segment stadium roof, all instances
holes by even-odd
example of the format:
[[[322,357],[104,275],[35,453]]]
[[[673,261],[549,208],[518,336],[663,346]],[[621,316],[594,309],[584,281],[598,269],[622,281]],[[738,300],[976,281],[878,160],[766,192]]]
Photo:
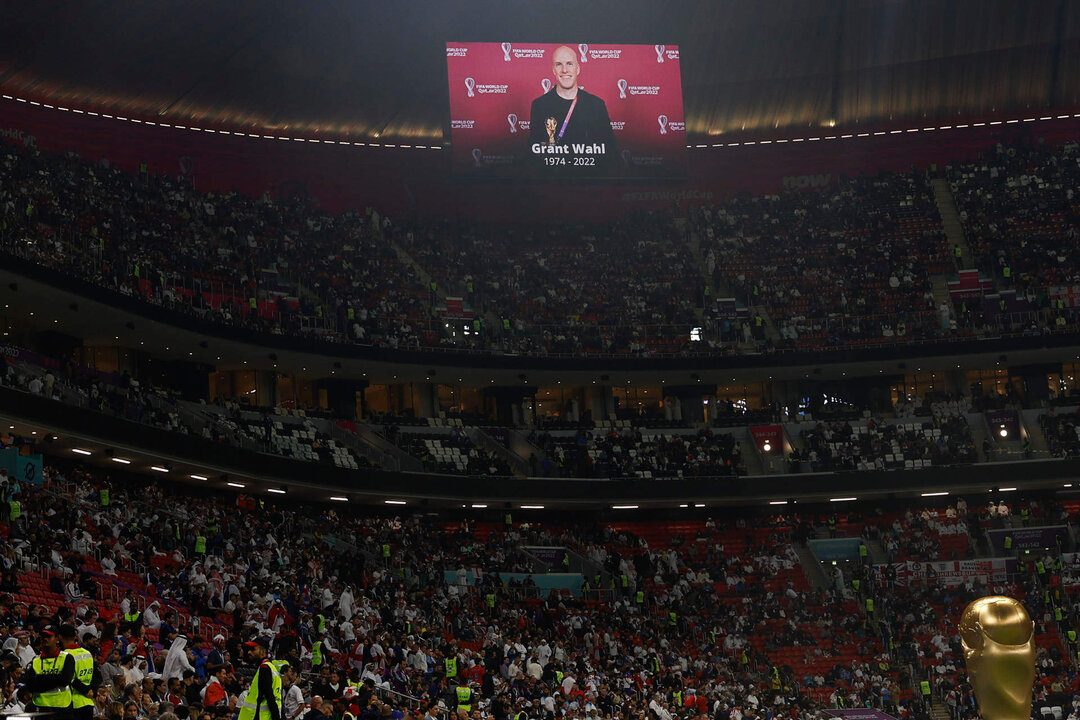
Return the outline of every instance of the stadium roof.
[[[0,86],[4,93],[87,109],[235,129],[441,141],[448,121],[444,43],[448,40],[676,44],[681,48],[689,139],[777,132],[825,126],[843,128],[946,122],[962,118],[1008,117],[1044,109],[1072,108],[1080,103],[1080,4],[1057,0],[697,0],[692,2],[636,0],[590,2],[478,0],[378,3],[355,0],[322,0],[308,3],[267,0],[68,3],[53,1],[15,3],[0,29]]]

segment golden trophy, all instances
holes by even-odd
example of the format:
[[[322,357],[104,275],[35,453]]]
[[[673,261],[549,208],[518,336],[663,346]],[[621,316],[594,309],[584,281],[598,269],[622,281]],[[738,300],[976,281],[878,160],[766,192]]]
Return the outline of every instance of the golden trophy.
[[[965,654],[967,670],[983,720],[1028,720],[1031,712],[1035,666],[1034,623],[1021,603],[1015,599],[999,596],[979,598],[969,604],[961,616],[959,630]]]
[[[556,144],[555,133],[558,127],[557,119],[553,117],[548,117],[545,122],[545,129],[548,135],[548,139],[547,144],[553,146]]]

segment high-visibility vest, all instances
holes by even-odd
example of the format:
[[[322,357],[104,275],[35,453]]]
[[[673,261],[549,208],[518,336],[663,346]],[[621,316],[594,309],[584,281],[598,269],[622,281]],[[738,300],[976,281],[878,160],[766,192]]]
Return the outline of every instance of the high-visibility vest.
[[[504,524],[507,525],[512,525],[512,517],[511,513],[505,513],[504,516]]]
[[[838,693],[837,696],[836,705],[837,709],[843,709],[845,706],[845,701],[842,695]]]
[[[76,647],[65,650],[75,658],[75,677],[81,682],[88,686],[92,682],[94,670],[94,662],[92,653],[82,647]],[[72,698],[72,708],[77,709],[93,706],[95,700],[73,689],[71,694]]]
[[[323,640],[317,640],[312,647],[312,657],[311,664],[313,668],[322,665],[323,661],[322,650]]]
[[[677,707],[681,707],[683,704],[683,695],[682,691],[674,691],[672,694],[674,703]]]
[[[669,612],[669,625],[673,627],[677,626],[677,612]]]
[[[622,574],[620,577],[621,586],[625,588],[628,587],[628,578],[626,574]]]
[[[1077,632],[1070,629],[1067,633],[1068,640],[1072,643],[1075,643],[1077,639]]]
[[[924,680],[920,682],[920,688],[922,696],[929,696],[931,693],[930,683],[928,681]]]
[[[864,544],[860,544],[859,549],[859,553],[860,557],[867,557],[868,551],[868,547]]]
[[[454,657],[444,659],[445,672],[446,678],[452,678],[457,676],[457,659]]]
[[[471,702],[472,690],[466,686],[459,686],[456,688],[457,706],[459,710],[463,709],[467,711],[471,711]]]
[[[382,553],[384,558],[389,558],[391,554],[391,545],[383,543],[382,548]]]
[[[636,601],[638,604],[642,604],[644,600],[644,592],[640,590],[639,589],[636,593]]]
[[[1045,574],[1045,568],[1044,564],[1041,560],[1036,562],[1036,570],[1039,575]]]
[[[206,550],[206,538],[200,535],[196,537],[195,544],[195,553],[205,554]]]
[[[270,702],[276,703],[280,711],[282,703],[282,681],[280,672],[274,664],[269,661],[265,661],[253,678],[247,694],[239,712],[237,720],[271,720]],[[272,697],[266,698],[259,695],[258,681],[259,674],[264,666],[272,673]]]
[[[124,621],[130,624],[135,623],[141,618],[141,614],[138,610],[133,612],[129,612],[124,614]]]
[[[320,613],[316,617],[316,630],[319,634],[326,632],[326,621],[325,616]]]
[[[557,684],[561,684],[564,677],[564,673],[561,671],[556,671],[555,674]]]
[[[489,593],[485,595],[485,600],[488,607],[492,609],[495,607],[495,593]]]
[[[861,582],[858,578],[852,580],[852,585],[855,591],[858,592],[860,588]]]
[[[21,515],[21,503],[17,500],[12,500],[9,504],[10,513],[9,514],[9,518],[13,521],[19,519]]]
[[[1061,622],[1063,618],[1063,614],[1062,613],[1061,608],[1057,607],[1055,609],[1055,621],[1060,622]]]
[[[109,490],[106,488],[104,488],[99,491],[99,498],[101,506],[109,506]]]
[[[33,695],[32,702],[37,708],[71,708],[72,698],[70,686],[67,685]],[[61,651],[56,658],[45,658],[38,656],[32,661],[31,666],[36,676],[60,676],[68,656],[67,651]]]
[[[1010,550],[1012,548],[1013,542],[1012,536],[1006,536],[1004,542],[1004,546],[1006,550]]]
[[[867,612],[874,612],[874,603],[873,598],[866,598],[866,608]]]

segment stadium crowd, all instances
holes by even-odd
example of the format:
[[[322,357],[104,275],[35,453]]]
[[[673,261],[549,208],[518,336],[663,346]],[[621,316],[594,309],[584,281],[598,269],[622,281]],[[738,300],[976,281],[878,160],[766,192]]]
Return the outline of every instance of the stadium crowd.
[[[723,204],[691,208],[689,220],[651,212],[602,226],[528,230],[418,221],[398,224],[370,209],[333,216],[300,201],[198,192],[182,179],[134,175],[71,154],[57,155],[4,143],[0,148],[0,206],[3,210],[2,243],[6,251],[132,297],[231,326],[393,348],[447,347],[504,352],[655,355],[852,347],[970,336],[975,325],[967,316],[979,313],[979,332],[1072,332],[1071,284],[1077,272],[1068,249],[1077,232],[1071,202],[1072,144],[1059,149],[999,148],[991,163],[949,167],[949,177],[978,258],[1025,296],[1008,311],[1030,308],[1021,325],[1002,325],[998,311],[965,301],[937,307],[930,280],[952,271],[949,252],[925,172],[846,179],[820,192],[786,191],[778,196],[736,197]],[[718,299],[736,297],[735,305],[720,305]]]
[[[49,469],[44,489],[5,482],[3,499],[20,510],[7,523],[0,633],[18,657],[4,666],[7,707],[23,706],[37,689],[26,666],[49,632],[72,634],[94,656],[99,676],[91,691],[96,717],[244,717],[245,691],[265,649],[280,663],[282,716],[383,717],[624,717],[802,718],[816,716],[825,704],[871,705],[898,715],[920,717],[926,712],[913,690],[914,677],[888,652],[875,618],[858,613],[850,588],[809,589],[794,546],[813,530],[797,518],[773,517],[664,529],[664,523],[578,527],[520,523],[438,523],[425,517],[367,518],[337,509],[280,509],[241,497],[235,503],[154,485],[130,485],[85,468]],[[514,572],[542,572],[544,563],[527,551],[533,546],[563,546],[586,562],[584,594],[544,593]]]

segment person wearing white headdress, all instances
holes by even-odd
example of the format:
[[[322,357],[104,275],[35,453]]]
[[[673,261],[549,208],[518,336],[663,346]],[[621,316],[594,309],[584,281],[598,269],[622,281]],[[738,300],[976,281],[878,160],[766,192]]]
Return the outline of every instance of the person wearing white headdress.
[[[178,635],[169,650],[163,667],[162,676],[167,682],[174,677],[182,680],[184,671],[189,670],[195,671],[187,656],[186,648],[188,640],[186,636],[182,635]]]

